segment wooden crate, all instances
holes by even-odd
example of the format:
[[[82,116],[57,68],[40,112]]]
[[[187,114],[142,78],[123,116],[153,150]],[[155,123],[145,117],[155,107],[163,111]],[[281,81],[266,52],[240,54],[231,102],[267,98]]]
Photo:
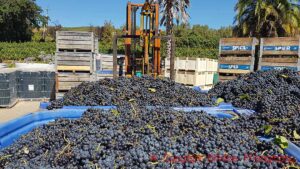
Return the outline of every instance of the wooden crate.
[[[83,82],[86,82],[91,81],[91,77],[90,73],[79,73],[65,72],[61,72],[57,74],[57,92],[65,92],[71,89],[72,88],[77,86]]]
[[[259,67],[258,65],[259,70],[281,70],[287,68],[287,69],[291,69],[296,71],[300,71],[299,46],[300,41],[299,38],[291,37],[282,37],[278,38],[262,38],[261,41],[260,52],[259,63]]]
[[[56,68],[58,72],[63,71],[80,72],[93,72],[94,70],[94,53],[88,52],[84,52],[80,53],[76,52],[56,52],[55,59],[56,64]]]
[[[91,52],[98,53],[99,49],[98,44],[98,40],[96,36],[95,36],[93,32],[89,32],[71,31],[57,31],[56,34],[56,46],[58,53],[59,51],[86,52]]]
[[[100,70],[104,70],[105,71],[109,70],[109,71],[111,70],[112,72],[113,68],[113,56],[111,55],[105,55],[101,54],[100,59]],[[125,62],[123,65],[123,71],[125,71]],[[118,57],[122,57],[124,56],[120,56]],[[118,69],[119,71],[119,67],[118,65]]]
[[[237,75],[249,73],[257,70],[255,70],[256,47],[259,43],[259,41],[255,38],[224,38],[220,40],[219,53],[218,66],[218,70],[219,76],[221,81],[231,80],[236,78]]]

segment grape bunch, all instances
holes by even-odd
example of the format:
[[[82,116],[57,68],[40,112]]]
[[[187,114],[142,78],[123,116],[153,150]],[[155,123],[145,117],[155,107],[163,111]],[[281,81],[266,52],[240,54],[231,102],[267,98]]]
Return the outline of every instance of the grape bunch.
[[[256,111],[256,113],[247,119],[241,122],[242,124],[249,123],[249,122],[254,124],[263,120],[266,126],[270,126],[271,132],[266,132],[262,129],[264,125],[256,125],[255,130],[261,130],[257,134],[273,137],[277,135],[285,137],[293,141],[300,146],[299,141],[295,136],[300,133],[300,77],[298,73],[290,70],[285,70],[279,71],[273,70],[275,71],[262,71],[241,76],[235,80],[217,84],[209,93],[211,96],[218,98],[223,98],[226,102],[230,102],[235,106],[241,108],[248,108]],[[250,130],[254,130],[252,127]]]
[[[48,109],[60,108],[64,105],[85,106],[105,106],[109,105],[122,106],[126,106],[130,105],[130,102],[134,101],[140,106],[198,106],[211,105],[212,103],[211,99],[206,95],[193,90],[193,89],[185,87],[184,85],[176,83],[168,79],[155,79],[151,77],[147,76],[140,78],[139,77],[127,78],[121,77],[117,79],[105,79],[95,82],[85,82],[66,93],[62,100],[57,100],[52,102]]]
[[[134,107],[136,109],[124,109],[112,110],[108,112],[90,109],[84,113],[83,117],[77,120],[63,120],[61,119],[38,128],[19,139],[16,143],[0,152],[0,168],[112,168],[132,168],[136,169],[143,168],[234,168],[281,168],[291,163],[295,163],[293,159],[281,161],[277,161],[271,158],[275,155],[279,155],[277,147],[270,143],[262,142],[256,139],[255,134],[247,131],[239,127],[236,121],[228,119],[219,119],[211,116],[204,112],[196,112],[186,113],[167,109],[155,108],[150,109]],[[258,157],[265,156],[266,158],[259,161],[248,156]]]

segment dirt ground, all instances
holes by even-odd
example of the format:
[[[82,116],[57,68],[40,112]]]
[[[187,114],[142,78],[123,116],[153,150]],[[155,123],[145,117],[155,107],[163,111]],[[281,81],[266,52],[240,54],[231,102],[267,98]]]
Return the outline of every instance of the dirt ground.
[[[16,105],[11,108],[0,108],[0,123],[3,123],[9,121],[27,114],[39,111],[39,106],[40,102],[38,101],[19,101]]]

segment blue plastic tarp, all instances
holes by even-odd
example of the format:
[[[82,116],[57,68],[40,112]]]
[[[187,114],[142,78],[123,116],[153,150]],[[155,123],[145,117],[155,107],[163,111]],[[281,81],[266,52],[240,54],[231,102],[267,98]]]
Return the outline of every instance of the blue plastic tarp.
[[[4,148],[10,145],[17,139],[21,136],[40,126],[44,124],[46,124],[57,119],[77,119],[81,117],[82,115],[86,110],[87,109],[60,109],[56,110],[50,111],[45,111],[33,113],[27,115],[8,122],[4,124],[0,124],[0,149]],[[109,109],[105,109],[103,110],[107,110]]]
[[[207,112],[207,113],[220,118],[233,118],[234,116],[233,114],[241,115],[242,114],[250,115],[254,113],[255,113],[255,111],[246,109],[242,109],[234,107],[232,104],[226,103],[222,103],[218,106],[214,107],[176,107],[172,109],[177,110],[178,110],[186,112],[199,111],[203,111]]]
[[[300,148],[293,143],[289,141],[288,144],[288,146],[285,150],[284,148],[285,153],[293,157],[297,160],[298,163],[300,163]],[[260,141],[271,142],[273,142],[274,138],[258,137]]]

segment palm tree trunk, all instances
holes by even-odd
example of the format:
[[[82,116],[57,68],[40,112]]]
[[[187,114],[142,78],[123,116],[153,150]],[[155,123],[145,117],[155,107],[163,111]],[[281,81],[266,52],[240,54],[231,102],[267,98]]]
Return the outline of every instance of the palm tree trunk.
[[[171,37],[172,35],[173,20],[172,11],[172,7],[173,3],[172,0],[168,0],[167,2],[166,9],[167,13],[166,22],[166,31],[167,35]],[[173,38],[169,38],[167,42],[167,58],[171,59],[170,60],[170,78],[171,80],[175,80],[175,73],[174,62],[175,58],[174,57],[174,53],[172,56],[172,42]]]

